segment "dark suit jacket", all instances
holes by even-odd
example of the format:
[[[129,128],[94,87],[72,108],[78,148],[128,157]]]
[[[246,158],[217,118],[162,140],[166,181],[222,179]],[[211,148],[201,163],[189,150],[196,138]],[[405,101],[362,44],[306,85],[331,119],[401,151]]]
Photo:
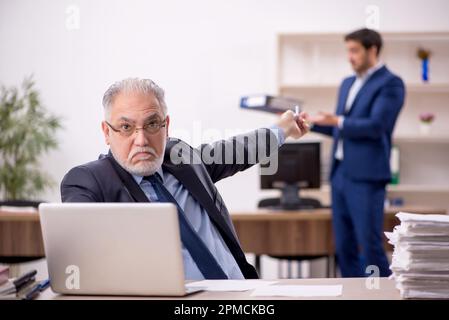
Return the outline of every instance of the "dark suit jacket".
[[[277,150],[278,146],[269,142],[276,136],[268,129],[259,129],[250,133],[232,138],[225,141],[219,141],[213,144],[203,145],[196,149],[178,139],[168,139],[162,168],[175,176],[187,189],[206,211],[227,245],[239,266],[245,278],[258,278],[257,271],[247,262],[238,240],[228,211],[214,183],[250,167],[255,164],[245,160],[242,164],[218,164],[204,161],[204,151],[210,154],[220,155],[223,163],[226,155],[222,150],[232,150],[237,157],[246,159],[254,159],[258,162],[266,158]],[[73,168],[64,177],[61,184],[61,197],[63,202],[148,202],[148,199],[130,174],[119,165],[110,153],[98,160]],[[267,136],[266,143],[258,148],[254,148],[260,134]],[[179,155],[183,163],[178,164],[173,163],[173,154]]]
[[[315,125],[311,131],[319,132],[333,137],[334,141],[331,161],[332,165],[331,172],[331,178],[335,170],[336,162],[334,156],[339,137],[343,139],[344,160],[342,164],[345,175],[354,180],[389,182],[391,178],[390,165],[391,138],[398,115],[404,103],[405,89],[403,81],[384,66],[375,71],[359,91],[350,110],[346,112],[345,107],[350,88],[355,80],[355,76],[346,78],[342,83],[339,92],[336,114],[345,116],[343,128],[321,126]]]

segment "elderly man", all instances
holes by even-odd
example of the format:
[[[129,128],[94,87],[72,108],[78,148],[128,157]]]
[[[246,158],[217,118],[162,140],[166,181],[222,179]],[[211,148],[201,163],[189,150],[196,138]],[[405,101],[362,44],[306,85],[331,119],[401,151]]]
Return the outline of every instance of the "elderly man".
[[[61,184],[62,202],[172,202],[177,206],[180,226],[185,275],[185,279],[238,279],[259,277],[254,268],[247,262],[240,246],[227,209],[214,183],[239,171],[245,170],[257,162],[265,160],[277,150],[286,137],[299,138],[309,130],[302,114],[296,116],[291,110],[282,114],[277,123],[270,128],[262,128],[246,134],[195,149],[178,139],[169,138],[168,131],[170,122],[164,97],[164,91],[149,79],[136,79],[132,78],[120,81],[112,85],[105,93],[103,99],[105,118],[102,124],[106,144],[110,146],[110,153],[95,161],[71,169],[64,178]]]

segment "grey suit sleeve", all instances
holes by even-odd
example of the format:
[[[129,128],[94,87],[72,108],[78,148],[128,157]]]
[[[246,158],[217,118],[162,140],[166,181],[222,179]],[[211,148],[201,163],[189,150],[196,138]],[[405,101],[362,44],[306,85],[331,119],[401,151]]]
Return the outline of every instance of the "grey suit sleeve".
[[[88,168],[83,166],[79,166],[72,169],[66,174],[61,183],[60,190],[61,188],[61,198],[62,202],[102,202],[101,196],[102,194],[97,182],[95,178]]]
[[[240,171],[245,170],[257,163],[267,163],[272,157],[277,155],[277,151],[280,144],[276,135],[272,129],[262,128],[251,132],[231,137],[230,139],[218,141],[210,144],[203,144],[196,150],[200,153],[202,162],[206,167],[213,182],[216,182],[224,178],[231,176]]]

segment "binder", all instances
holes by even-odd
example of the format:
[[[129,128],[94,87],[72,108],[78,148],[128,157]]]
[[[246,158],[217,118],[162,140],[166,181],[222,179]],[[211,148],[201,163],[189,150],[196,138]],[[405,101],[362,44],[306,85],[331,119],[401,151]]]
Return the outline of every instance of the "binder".
[[[287,97],[266,95],[260,94],[262,95],[251,95],[242,97],[240,102],[240,106],[242,109],[255,110],[267,112],[272,113],[282,113],[288,110],[295,111],[295,106],[299,106],[301,112],[301,108],[302,102],[299,100]]]

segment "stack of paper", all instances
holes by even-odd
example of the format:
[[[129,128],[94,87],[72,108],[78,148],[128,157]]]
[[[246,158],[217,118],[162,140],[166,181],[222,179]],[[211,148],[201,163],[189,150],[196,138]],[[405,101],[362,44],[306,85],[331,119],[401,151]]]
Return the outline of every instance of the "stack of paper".
[[[401,222],[392,233],[386,233],[387,238],[394,247],[392,262],[390,268],[393,273],[392,277],[396,280],[396,287],[400,290],[402,298],[449,298],[449,215],[441,215],[413,214],[400,212],[396,215]]]

